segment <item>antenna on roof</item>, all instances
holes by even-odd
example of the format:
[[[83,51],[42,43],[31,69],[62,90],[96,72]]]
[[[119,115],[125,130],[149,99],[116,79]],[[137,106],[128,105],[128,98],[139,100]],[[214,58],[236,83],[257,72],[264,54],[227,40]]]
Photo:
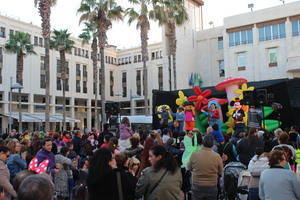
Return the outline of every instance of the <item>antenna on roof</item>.
[[[255,4],[251,3],[249,5],[248,3],[248,8],[252,9],[251,10],[252,13],[253,11],[254,5]]]
[[[285,0],[280,0],[283,4],[284,6],[285,4]]]

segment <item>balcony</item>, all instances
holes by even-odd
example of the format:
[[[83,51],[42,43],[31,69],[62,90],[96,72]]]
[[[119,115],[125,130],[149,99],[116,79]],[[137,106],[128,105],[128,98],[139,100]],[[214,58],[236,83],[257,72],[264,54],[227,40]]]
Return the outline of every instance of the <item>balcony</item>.
[[[287,62],[287,72],[300,72],[300,56],[295,56],[291,57],[288,57]]]

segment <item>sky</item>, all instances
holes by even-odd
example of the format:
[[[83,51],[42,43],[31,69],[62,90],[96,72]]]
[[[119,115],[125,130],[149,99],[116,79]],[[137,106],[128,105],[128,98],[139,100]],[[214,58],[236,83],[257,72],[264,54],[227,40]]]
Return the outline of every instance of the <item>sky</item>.
[[[254,10],[257,10],[274,6],[282,5],[282,0],[204,0],[205,4],[203,8],[204,29],[210,28],[209,22],[212,21],[215,26],[222,26],[224,17],[230,16],[242,13],[249,12],[248,6],[249,2],[254,4]],[[79,7],[81,0],[57,0],[57,5],[52,9],[51,22],[52,28],[59,29],[68,29],[74,37],[78,37],[83,27],[79,25],[79,15],[77,15],[77,10]],[[40,26],[41,22],[38,9],[34,7],[34,0],[0,0],[1,4],[0,10],[0,14],[15,18],[25,22]],[[134,23],[129,27],[126,19],[122,22],[115,22],[112,28],[108,33],[108,41],[110,45],[115,45],[120,49],[135,47],[140,45],[139,33]],[[161,32],[159,27],[156,22],[151,22],[151,29],[149,33],[149,43],[161,42]],[[130,7],[130,4],[125,0],[116,0],[124,7]],[[298,0],[285,0],[285,3],[293,2]]]

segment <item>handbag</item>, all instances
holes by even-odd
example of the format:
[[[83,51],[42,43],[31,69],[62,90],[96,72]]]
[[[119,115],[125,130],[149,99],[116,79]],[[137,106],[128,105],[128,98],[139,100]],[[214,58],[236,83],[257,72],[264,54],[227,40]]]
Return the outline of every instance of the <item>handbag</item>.
[[[167,173],[167,170],[165,170],[164,174],[163,174],[156,184],[154,186],[149,192],[151,194],[157,187],[160,183]]]

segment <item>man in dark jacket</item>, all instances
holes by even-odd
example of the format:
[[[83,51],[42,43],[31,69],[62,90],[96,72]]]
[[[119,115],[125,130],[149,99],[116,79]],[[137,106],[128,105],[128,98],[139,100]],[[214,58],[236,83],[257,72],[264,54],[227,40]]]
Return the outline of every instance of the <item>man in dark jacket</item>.
[[[75,151],[77,155],[79,155],[81,148],[82,138],[81,140],[81,135],[79,130],[78,130],[74,132],[76,133],[75,134],[72,140],[72,142],[74,146],[74,151]]]
[[[104,124],[104,129],[102,133],[101,132],[98,138],[98,143],[99,147],[104,143],[104,139],[105,135],[110,135],[108,136],[113,137],[113,135],[110,131],[110,125],[108,124]]]
[[[52,148],[52,143],[51,139],[45,139],[42,143],[42,147],[37,153],[35,157],[38,159],[38,164],[39,164],[45,160],[49,160],[48,168],[48,172],[51,172],[53,174],[57,173],[58,171],[56,168],[55,157],[53,153],[51,152]]]

